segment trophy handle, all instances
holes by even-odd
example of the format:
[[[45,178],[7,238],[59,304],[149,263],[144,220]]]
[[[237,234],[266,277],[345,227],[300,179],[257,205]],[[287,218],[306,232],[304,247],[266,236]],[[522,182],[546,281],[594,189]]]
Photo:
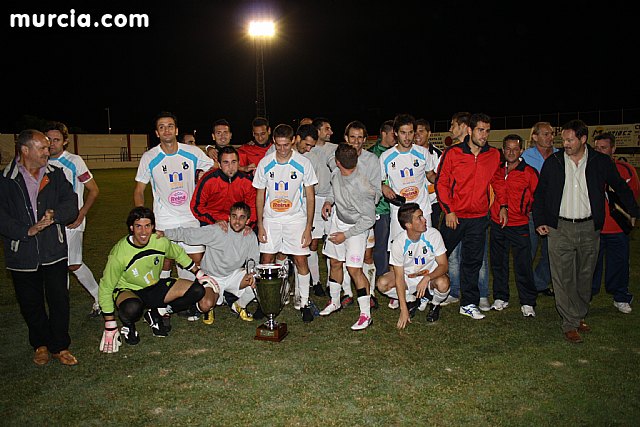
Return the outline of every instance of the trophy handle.
[[[247,274],[256,275],[256,271],[255,266],[256,266],[256,262],[253,258],[249,258],[246,263],[246,270]]]

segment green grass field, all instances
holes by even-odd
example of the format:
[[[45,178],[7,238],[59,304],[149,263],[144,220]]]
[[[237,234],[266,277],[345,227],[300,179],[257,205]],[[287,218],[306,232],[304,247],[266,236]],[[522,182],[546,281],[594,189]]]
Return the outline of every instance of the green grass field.
[[[397,312],[387,308],[387,298],[380,297],[381,308],[373,313],[374,325],[358,334],[348,328],[359,316],[355,306],[305,325],[293,308],[287,305],[277,320],[287,322],[290,333],[280,344],[253,340],[258,322],[241,322],[225,307],[217,307],[214,325],[174,318],[169,338],[154,338],[143,321],[138,326],[142,339],[138,346],[123,345],[117,354],[103,354],[97,351],[104,322],[87,317],[92,300],[73,277],[71,281],[71,349],[81,364],[67,368],[54,360],[45,367],[34,366],[25,323],[20,314],[9,275],[0,260],[0,376],[0,425],[116,425],[141,426],[190,425],[324,426],[329,425],[549,425],[576,426],[607,425],[636,426],[640,417],[640,333],[637,318],[640,308],[625,316],[612,306],[612,297],[602,292],[594,299],[587,322],[594,328],[579,346],[564,341],[552,297],[539,296],[536,318],[523,318],[518,307],[515,285],[510,286],[513,305],[503,312],[490,312],[482,322],[457,314],[458,306],[443,307],[440,322],[428,324],[422,311],[404,331],[396,330]],[[102,193],[89,215],[84,249],[85,261],[99,281],[110,247],[126,233],[125,218],[132,205],[135,170],[98,170],[94,173]],[[639,295],[638,230],[632,235],[631,292]],[[320,308],[328,299],[313,297]]]

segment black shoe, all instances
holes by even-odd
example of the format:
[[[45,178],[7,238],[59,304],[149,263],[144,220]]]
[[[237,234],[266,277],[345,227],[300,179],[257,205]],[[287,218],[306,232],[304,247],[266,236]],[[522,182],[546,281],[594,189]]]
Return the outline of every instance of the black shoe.
[[[319,281],[318,284],[317,282],[313,287],[313,289],[314,295],[319,296],[324,296],[326,295],[322,285]]]
[[[434,322],[439,320],[440,314],[440,310],[441,306],[439,304],[437,305],[431,305],[431,307],[427,315],[426,320],[429,322]]]
[[[168,336],[168,332],[163,322],[162,317],[158,313],[157,309],[152,309],[145,312],[144,317],[145,322],[148,323],[152,330],[154,336],[159,337],[164,337]]]
[[[171,315],[169,314],[164,314],[166,315],[162,316],[162,322],[167,332],[170,332],[172,328],[171,323]]]
[[[375,310],[376,309],[380,308],[379,307],[378,299],[375,296],[371,295],[370,300],[370,308]]]
[[[301,308],[302,315],[302,319],[304,323],[309,323],[314,320],[314,317],[312,312],[309,306],[308,305]]]
[[[420,304],[420,300],[418,299],[415,300],[410,302],[407,302],[407,307],[409,311],[410,317],[411,318],[413,318]]]
[[[555,296],[555,293],[553,289],[551,288],[547,288],[538,292],[546,296],[553,297]]]
[[[140,341],[139,335],[135,327],[135,323],[127,326],[123,325],[121,329],[121,334],[124,338],[125,343],[132,345],[137,345]]]
[[[261,320],[261,319],[265,318],[265,316],[261,309],[260,305],[258,305],[254,313],[253,314],[253,318],[257,320]]]

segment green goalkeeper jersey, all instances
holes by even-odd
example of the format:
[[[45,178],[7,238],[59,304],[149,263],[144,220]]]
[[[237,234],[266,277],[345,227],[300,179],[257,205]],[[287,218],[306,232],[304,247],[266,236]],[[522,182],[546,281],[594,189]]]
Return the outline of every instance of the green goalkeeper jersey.
[[[186,269],[192,268],[193,262],[183,248],[164,237],[158,238],[156,234],[152,234],[147,245],[143,247],[135,246],[132,242],[130,236],[126,236],[116,243],[110,252],[99,286],[99,303],[103,313],[114,313],[114,290],[119,289],[139,290],[156,284],[159,280],[165,258],[173,259],[182,267]]]

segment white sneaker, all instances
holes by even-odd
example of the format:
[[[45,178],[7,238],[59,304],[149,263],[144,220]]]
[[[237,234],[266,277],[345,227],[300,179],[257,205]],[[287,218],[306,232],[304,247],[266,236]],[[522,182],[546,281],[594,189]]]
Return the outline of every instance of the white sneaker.
[[[485,315],[480,312],[475,304],[470,304],[466,306],[460,307],[459,312],[460,314],[468,316],[472,318],[472,319],[479,320],[485,318]]]
[[[367,316],[363,313],[361,313],[359,318],[358,321],[351,326],[351,329],[355,331],[360,330],[366,329],[370,324],[372,324],[373,320],[372,318]]]
[[[451,304],[457,303],[459,302],[459,298],[449,295],[446,299],[445,301],[444,301],[439,305],[444,306]]]
[[[509,303],[504,301],[500,299],[496,299],[490,308],[493,310],[500,311],[501,311],[509,306]]]
[[[521,307],[521,311],[524,317],[535,317],[536,315],[535,311],[533,306],[527,305],[522,305]]]
[[[481,297],[480,299],[478,308],[483,311],[488,311],[492,308],[491,307],[489,303],[489,299],[485,297]]]
[[[632,312],[632,309],[629,303],[623,302],[615,302],[614,300],[613,304],[619,311],[625,314],[628,314]]]
[[[294,309],[296,310],[300,310],[301,308],[301,298],[299,295],[295,295],[297,296],[294,296]]]
[[[322,310],[320,311],[319,315],[322,316],[327,316],[333,313],[334,312],[341,310],[342,307],[331,302],[329,302],[327,306]]]
[[[418,308],[419,311],[425,311],[429,303],[430,302],[428,298],[424,297],[422,297],[420,301],[420,304]]]
[[[394,309],[394,310],[399,308],[399,302],[397,299],[391,298],[389,302],[388,306],[390,309]]]

